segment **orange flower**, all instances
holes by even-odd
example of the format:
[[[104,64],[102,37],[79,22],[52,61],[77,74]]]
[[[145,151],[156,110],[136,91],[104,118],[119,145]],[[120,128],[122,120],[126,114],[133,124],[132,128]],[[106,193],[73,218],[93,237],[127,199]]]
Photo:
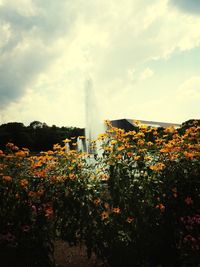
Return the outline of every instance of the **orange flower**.
[[[161,203],[157,205],[156,204],[156,209],[160,209],[161,212],[164,212],[165,210],[165,206]]]
[[[21,157],[25,157],[27,154],[27,152],[25,151],[18,151],[14,154],[17,156]]]
[[[189,205],[193,204],[193,202],[192,198],[188,196],[189,197],[184,198],[186,199],[184,200],[187,205]]]
[[[107,181],[109,179],[109,175],[107,174],[102,174],[101,177],[102,182],[103,181]]]
[[[122,145],[123,146],[119,146],[117,149],[118,151],[122,151],[125,147]]]
[[[37,194],[35,192],[31,191],[28,193],[29,198],[30,197],[33,197]]]
[[[136,161],[140,159],[140,156],[134,156],[134,160]]]
[[[141,146],[140,145],[142,146],[143,145],[145,144],[144,140],[138,140],[137,145]]]
[[[15,147],[14,145],[13,150],[18,151],[19,149],[16,145]]]
[[[117,159],[121,159],[122,157],[121,153],[120,155],[119,153],[116,157]]]
[[[37,192],[37,196],[39,196],[39,197],[43,195],[44,193],[44,189],[39,189]]]
[[[11,149],[13,149],[13,148],[15,145],[14,144],[9,142],[9,143],[6,144],[6,148],[7,147]]]
[[[163,170],[165,167],[166,166],[162,163],[159,162],[154,165],[152,165],[149,167],[151,170],[158,171]]]
[[[94,200],[94,204],[97,205],[102,201],[98,198]]]
[[[69,176],[70,179],[73,180],[77,177],[76,176],[74,173],[70,173]]]
[[[47,207],[45,207],[45,217],[48,217],[46,218],[51,219],[53,216],[54,212],[52,207],[47,205]]]
[[[109,203],[105,203],[104,206],[106,209],[109,209],[110,207]]]
[[[109,213],[105,211],[103,211],[101,215],[102,220],[104,220],[108,218],[109,217]]]
[[[133,217],[129,217],[125,220],[129,223],[131,223],[135,220],[134,219]]]
[[[26,179],[21,179],[23,180],[19,180],[21,181],[19,182],[22,188],[23,186],[24,188],[27,187],[28,183],[28,180]]]
[[[113,208],[112,211],[115,213],[120,213],[120,208],[116,207],[117,208]]]
[[[177,188],[175,186],[174,188],[172,188],[173,195],[176,199],[177,195]]]
[[[8,176],[4,176],[2,177],[4,181],[9,182],[11,182],[12,181],[12,177],[7,175]]]
[[[3,154],[4,154],[2,150],[0,150],[0,155]]]
[[[133,152],[127,152],[127,156],[133,156]]]
[[[194,156],[194,154],[189,152],[184,152],[184,156],[189,159],[192,159]]]

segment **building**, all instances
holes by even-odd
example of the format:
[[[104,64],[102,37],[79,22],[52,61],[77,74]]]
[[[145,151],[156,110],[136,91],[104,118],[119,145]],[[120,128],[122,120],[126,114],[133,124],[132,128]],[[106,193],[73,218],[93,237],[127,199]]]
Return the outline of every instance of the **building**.
[[[126,131],[130,131],[136,128],[137,126],[136,120],[128,119],[120,119],[118,120],[111,120],[111,124],[115,127],[123,129]],[[163,128],[175,126],[173,127],[178,128],[182,125],[181,124],[173,123],[159,122],[153,121],[139,120],[139,122],[142,126],[143,125],[154,127],[163,127]]]

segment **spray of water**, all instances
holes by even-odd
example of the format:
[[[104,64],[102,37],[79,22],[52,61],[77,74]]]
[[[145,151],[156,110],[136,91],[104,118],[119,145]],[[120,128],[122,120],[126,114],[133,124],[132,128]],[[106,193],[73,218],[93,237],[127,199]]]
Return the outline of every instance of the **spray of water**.
[[[86,146],[86,152],[91,154],[91,153],[100,155],[100,153],[101,153],[99,149],[100,145],[97,141],[96,145],[96,149],[92,149],[91,146],[92,141],[96,140],[97,139],[99,134],[104,132],[105,131],[104,122],[101,120],[99,110],[98,104],[95,92],[91,78],[88,78],[85,83],[85,120],[86,128],[85,126]],[[79,141],[79,148],[83,146]]]

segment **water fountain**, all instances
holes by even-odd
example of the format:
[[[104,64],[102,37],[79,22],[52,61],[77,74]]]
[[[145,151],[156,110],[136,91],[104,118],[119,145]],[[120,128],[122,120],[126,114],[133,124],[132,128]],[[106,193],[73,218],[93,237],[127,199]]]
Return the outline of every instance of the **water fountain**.
[[[88,154],[96,154],[100,156],[101,154],[100,148],[100,144],[97,140],[96,144],[96,148],[92,148],[93,141],[97,139],[99,134],[104,132],[105,130],[104,122],[101,120],[99,112],[98,104],[93,86],[92,79],[88,78],[85,83],[85,125],[86,123],[85,130],[85,138],[86,136],[85,143],[85,148],[83,143],[80,142],[83,140],[78,140],[78,149],[81,150],[85,149]]]

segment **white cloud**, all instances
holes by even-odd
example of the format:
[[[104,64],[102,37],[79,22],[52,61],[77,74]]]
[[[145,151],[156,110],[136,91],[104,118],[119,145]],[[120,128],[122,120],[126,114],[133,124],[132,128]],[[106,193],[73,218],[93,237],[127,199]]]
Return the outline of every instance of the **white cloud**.
[[[140,78],[141,80],[145,80],[145,79],[149,78],[154,75],[154,71],[152,69],[148,68],[147,68],[141,73]]]
[[[166,0],[161,1],[141,0],[110,1],[100,0],[89,0],[85,2],[78,0],[71,1],[37,0],[3,0],[0,9],[0,55],[1,59],[0,66],[0,76],[1,82],[0,89],[1,97],[0,101],[4,109],[1,113],[4,118],[15,120],[20,117],[26,121],[34,119],[43,120],[50,124],[51,120],[56,124],[69,122],[74,125],[84,123],[83,93],[84,79],[90,73],[94,80],[94,85],[105,117],[140,115],[144,118],[150,114],[147,107],[152,110],[152,117],[161,116],[165,120],[172,119],[177,107],[175,101],[172,108],[165,113],[158,111],[166,101],[168,92],[164,91],[162,96],[165,101],[153,100],[145,104],[143,99],[138,89],[147,93],[147,100],[152,89],[148,87],[148,82],[153,79],[158,79],[156,69],[150,65],[153,60],[165,60],[173,56],[176,51],[186,51],[200,46],[200,17],[192,14],[181,12]],[[51,106],[52,113],[47,112]]]
[[[182,101],[185,103],[194,101],[198,103],[200,103],[200,76],[194,76],[196,77],[191,77],[190,79],[183,82],[180,86],[176,93],[176,96],[177,100]]]

